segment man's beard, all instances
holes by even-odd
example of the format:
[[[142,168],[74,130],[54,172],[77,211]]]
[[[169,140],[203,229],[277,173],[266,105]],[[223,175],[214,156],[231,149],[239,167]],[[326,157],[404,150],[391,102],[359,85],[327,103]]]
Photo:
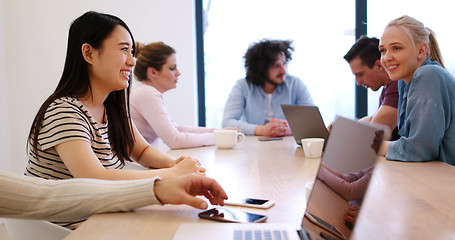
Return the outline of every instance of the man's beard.
[[[277,83],[273,81],[268,78],[266,78],[266,82],[267,82],[275,86],[275,87],[281,85],[285,84],[284,83],[284,78],[283,81],[280,82],[282,83]]]

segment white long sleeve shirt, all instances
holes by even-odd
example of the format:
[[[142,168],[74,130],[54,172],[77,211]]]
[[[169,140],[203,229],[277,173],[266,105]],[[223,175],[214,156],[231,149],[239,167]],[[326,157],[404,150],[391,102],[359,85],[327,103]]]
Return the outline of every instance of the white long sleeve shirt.
[[[132,209],[154,204],[160,204],[154,194],[154,183],[158,178],[123,181],[110,181],[94,179],[47,180],[39,178],[25,176],[1,170],[0,171],[0,217],[7,218],[17,218],[40,219],[54,221],[75,221],[84,219],[95,213],[108,212],[128,211]]]
[[[210,145],[214,145],[214,139],[213,128],[185,126],[180,126],[171,120],[165,108],[164,101],[161,93],[153,87],[143,83],[139,83],[137,87],[133,88],[130,101],[131,115],[133,121],[139,131],[149,144],[156,147],[158,146],[158,138],[161,138],[169,147],[173,149],[197,147]],[[182,103],[182,107],[185,107],[185,103]]]

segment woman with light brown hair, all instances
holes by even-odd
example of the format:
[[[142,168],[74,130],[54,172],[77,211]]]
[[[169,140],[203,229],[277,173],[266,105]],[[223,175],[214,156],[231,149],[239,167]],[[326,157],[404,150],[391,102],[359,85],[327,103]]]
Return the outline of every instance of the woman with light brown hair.
[[[136,42],[136,55],[137,59],[134,73],[140,85],[134,87],[131,94],[131,117],[139,131],[150,145],[157,146],[159,137],[172,149],[185,148],[213,145],[214,139],[213,128],[182,126],[177,124],[171,120],[166,110],[162,94],[170,90],[175,88],[179,79],[180,73],[177,67],[176,51],[171,47],[162,42],[157,42],[144,45]]]

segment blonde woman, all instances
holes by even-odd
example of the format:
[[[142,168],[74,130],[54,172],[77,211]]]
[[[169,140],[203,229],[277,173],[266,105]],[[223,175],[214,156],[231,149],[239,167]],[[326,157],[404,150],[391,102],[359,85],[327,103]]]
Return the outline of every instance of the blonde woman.
[[[403,16],[390,22],[385,29],[380,41],[379,49],[381,53],[381,62],[391,79],[398,82],[399,93],[398,116],[397,122],[401,138],[396,141],[386,142],[382,145],[380,153],[390,160],[409,161],[425,161],[438,160],[455,165],[455,106],[455,79],[444,67],[438,45],[434,33],[420,22],[410,16]]]

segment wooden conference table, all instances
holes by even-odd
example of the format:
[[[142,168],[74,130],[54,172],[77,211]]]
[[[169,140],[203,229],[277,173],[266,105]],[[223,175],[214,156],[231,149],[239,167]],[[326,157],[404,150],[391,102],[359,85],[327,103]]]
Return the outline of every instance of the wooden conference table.
[[[352,235],[352,239],[455,239],[455,167],[441,162],[413,163],[392,162],[380,157],[371,181],[371,186],[364,201],[357,225]],[[300,225],[306,206],[306,194],[305,183],[314,179],[321,159],[305,158],[301,147],[297,145],[292,137],[286,137],[280,141],[261,142],[255,137],[249,135],[244,143],[228,150],[219,149],[214,146],[170,151],[168,153],[175,157],[186,155],[196,157],[207,169],[207,176],[214,178],[221,184],[231,198],[244,196],[277,200],[275,206],[267,210],[245,209],[251,212],[268,215],[267,222],[289,224],[297,229]],[[65,239],[171,239],[180,223],[190,222],[205,222],[209,220],[199,219],[197,215],[201,210],[186,206],[165,205],[167,206],[150,206],[138,209],[132,212],[100,214],[93,215]]]

